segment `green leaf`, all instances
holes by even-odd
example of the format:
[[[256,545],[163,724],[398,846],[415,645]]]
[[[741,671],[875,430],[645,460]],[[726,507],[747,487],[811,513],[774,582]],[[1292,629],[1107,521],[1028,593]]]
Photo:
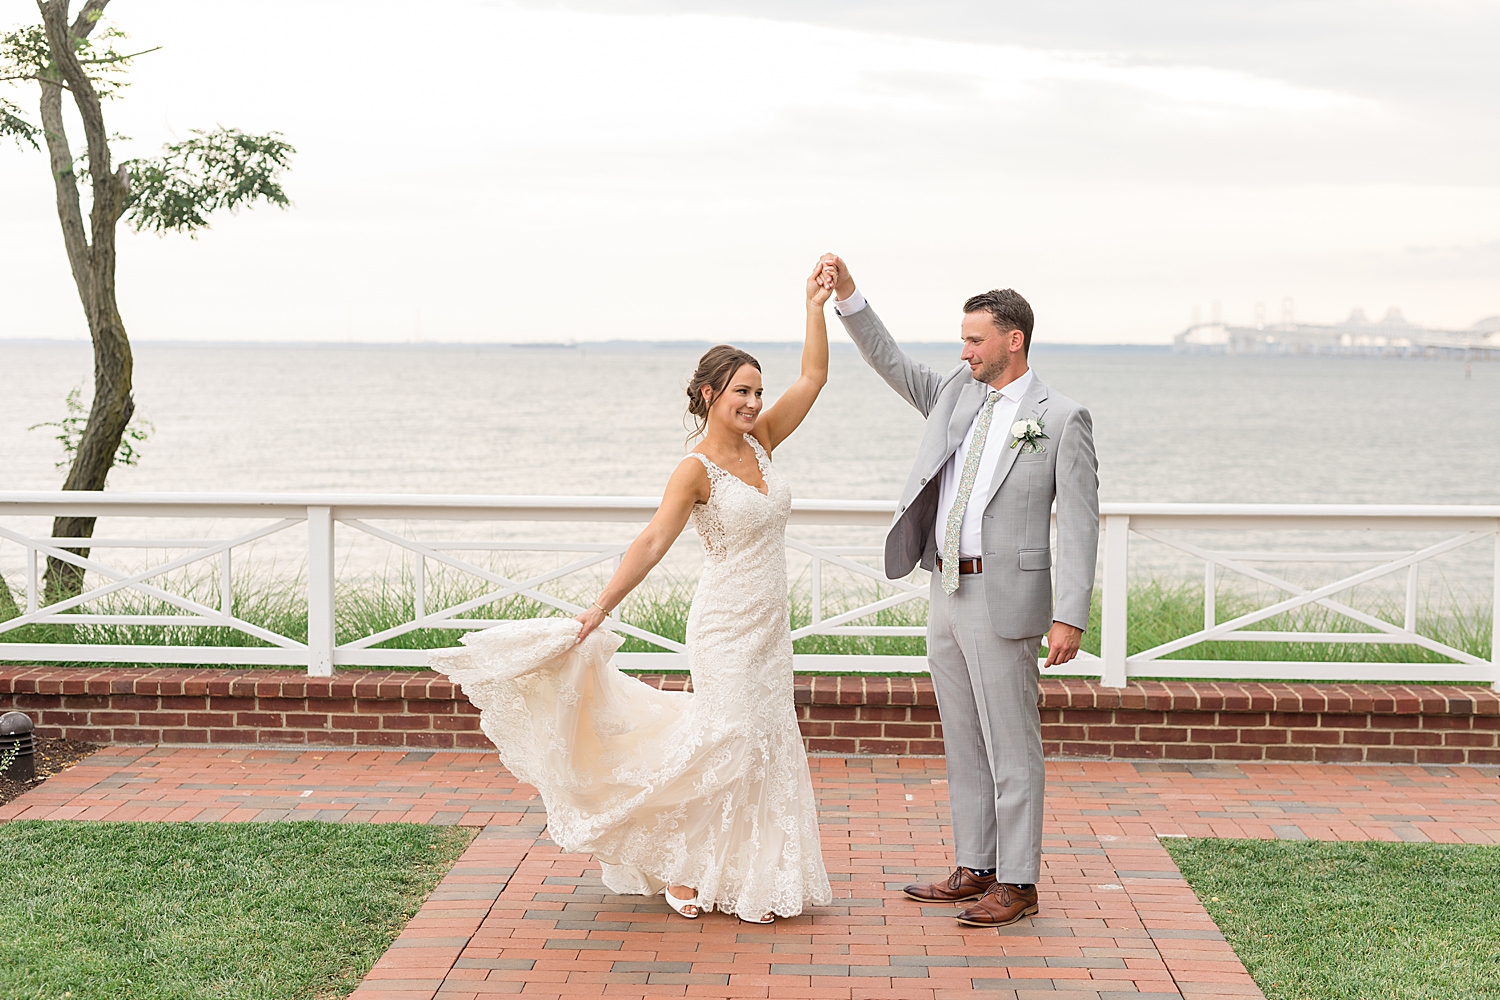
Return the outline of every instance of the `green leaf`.
[[[20,116],[20,108],[0,97],[0,137],[10,137],[20,144],[28,144],[35,149],[39,148],[37,138],[41,130]]]
[[[284,208],[291,204],[279,181],[296,150],[276,133],[251,135],[238,130],[221,127],[212,131],[195,130],[191,139],[167,145],[159,158],[126,161],[131,183],[131,198],[126,214],[136,231],[193,233],[209,226],[208,216],[222,208],[233,212],[242,206],[261,200]]]
[[[64,458],[56,463],[57,469],[66,469],[72,464],[88,421],[88,411],[81,402],[81,388],[74,388],[66,398],[67,415],[62,420],[38,423],[30,426],[27,430],[35,430],[46,427],[58,428],[58,433],[55,438],[63,448]],[[142,418],[137,418],[125,429],[116,453],[115,465],[133,466],[138,464],[141,456],[139,445],[144,443],[155,429],[151,422]]]

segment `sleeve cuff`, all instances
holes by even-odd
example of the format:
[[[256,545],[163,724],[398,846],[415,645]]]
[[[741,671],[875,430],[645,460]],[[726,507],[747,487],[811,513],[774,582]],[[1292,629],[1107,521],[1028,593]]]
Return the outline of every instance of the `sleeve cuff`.
[[[866,306],[867,302],[861,291],[856,288],[847,299],[839,300],[835,298],[834,305],[835,312],[843,318],[863,310]]]

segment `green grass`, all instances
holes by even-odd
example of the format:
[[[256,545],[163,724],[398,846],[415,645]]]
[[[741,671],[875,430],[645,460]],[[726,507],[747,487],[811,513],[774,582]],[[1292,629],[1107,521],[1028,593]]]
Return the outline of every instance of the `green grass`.
[[[0,910],[0,995],[15,1000],[240,1000],[328,1000],[351,992],[470,840],[466,829],[409,824],[351,825],[306,822],[225,824],[39,822],[0,825],[0,880],[7,898]]]
[[[264,646],[268,643],[231,629],[214,627],[37,624],[0,634],[0,642],[216,646]],[[1444,656],[1413,645],[1241,642],[1215,641],[1190,647],[1165,658],[1288,661],[1450,662]],[[1202,586],[1153,581],[1133,585],[1128,601],[1129,652],[1133,654],[1202,628]],[[337,602],[336,636],[340,643],[378,633],[412,619],[415,594],[410,579],[396,579],[341,589]],[[298,580],[249,585],[236,592],[234,611],[243,619],[299,641],[306,637],[305,589]],[[693,581],[674,579],[633,593],[621,611],[624,621],[678,641],[684,640]],[[1426,635],[1485,659],[1490,656],[1490,609],[1450,599],[1438,607],[1427,606],[1419,616],[1419,627]],[[925,655],[924,637],[809,636],[796,641],[796,652],[830,654]],[[1315,606],[1260,622],[1256,629],[1284,631],[1337,631],[1363,627]],[[427,608],[441,608],[481,596],[489,585],[470,577],[435,577],[429,582]],[[505,619],[560,615],[564,612],[520,595],[477,607],[459,617]],[[136,595],[117,592],[79,609],[95,613],[176,614],[177,608]],[[375,648],[424,649],[456,645],[462,632],[450,629],[418,629],[384,641]],[[824,597],[824,618],[871,601],[892,591],[870,583]],[[879,612],[856,623],[865,625],[924,625],[927,603],[920,599]],[[1226,621],[1256,607],[1250,595],[1224,589],[1216,596],[1217,621]],[[791,626],[800,628],[810,620],[810,601],[805,591],[792,592]],[[1097,595],[1082,648],[1097,655],[1099,649],[1099,606]],[[1364,603],[1362,609],[1391,621],[1402,621],[1402,609],[1377,601]],[[182,589],[206,604],[217,605],[211,582]],[[651,651],[660,648],[631,636],[621,648],[624,652]],[[579,605],[588,605],[594,591],[561,594]]]
[[[1453,662],[1443,655],[1412,645],[1253,642],[1213,641],[1188,647],[1163,659],[1207,659],[1293,661],[1358,661],[1412,663],[1440,663]],[[1203,590],[1201,585],[1175,584],[1154,580],[1131,587],[1127,607],[1129,656],[1203,628]],[[1429,605],[1418,614],[1418,631],[1445,644],[1488,660],[1490,653],[1491,614],[1488,606],[1467,608],[1452,600],[1441,611]],[[1375,631],[1325,609],[1312,606],[1273,617],[1250,627],[1260,631]],[[1220,590],[1215,597],[1216,622],[1225,622],[1262,606],[1248,595]],[[1100,609],[1097,591],[1082,649],[1098,655],[1100,639]],[[1385,601],[1359,607],[1363,611],[1399,624],[1405,612]]]
[[[926,656],[926,641],[924,636],[880,636],[876,637],[811,635],[794,641],[794,649],[796,653]],[[881,611],[849,624],[856,625],[926,627],[927,600],[917,599]],[[890,591],[868,586],[833,595],[823,594],[823,618],[827,619],[889,595]],[[804,627],[811,621],[811,597],[793,592],[790,613],[792,629]]]
[[[1500,848],[1459,845],[1260,841],[1197,839],[1165,841],[1170,853],[1221,930],[1269,1000],[1465,1000],[1500,996]]]

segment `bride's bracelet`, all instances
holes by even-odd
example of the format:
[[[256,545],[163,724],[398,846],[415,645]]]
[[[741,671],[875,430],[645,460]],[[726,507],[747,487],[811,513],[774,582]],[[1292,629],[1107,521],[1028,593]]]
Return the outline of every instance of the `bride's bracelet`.
[[[608,609],[604,608],[604,607],[596,601],[591,604],[591,607],[598,608],[607,618],[610,613]]]

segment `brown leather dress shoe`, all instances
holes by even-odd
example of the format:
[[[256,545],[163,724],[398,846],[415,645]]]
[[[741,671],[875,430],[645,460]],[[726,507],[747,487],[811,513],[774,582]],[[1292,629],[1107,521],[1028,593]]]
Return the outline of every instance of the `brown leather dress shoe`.
[[[924,902],[954,903],[979,898],[994,885],[994,876],[976,876],[969,868],[957,867],[946,880],[929,884],[914,884],[906,886],[903,891],[911,898]]]
[[[986,892],[978,902],[960,912],[957,917],[959,923],[970,926],[983,927],[998,927],[1008,925],[1039,912],[1038,895],[1035,885],[1027,890],[1021,890],[1016,885],[995,882]]]

